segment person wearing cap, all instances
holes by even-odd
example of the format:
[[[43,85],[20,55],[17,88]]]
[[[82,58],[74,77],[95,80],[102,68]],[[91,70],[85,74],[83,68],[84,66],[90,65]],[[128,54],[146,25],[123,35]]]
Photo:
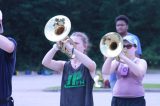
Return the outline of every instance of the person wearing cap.
[[[133,38],[137,40],[137,46],[136,55],[137,57],[141,57],[142,53],[140,41],[138,37],[138,36],[128,32],[128,27],[129,29],[128,23],[129,25],[129,20],[127,16],[123,15],[120,15],[116,17],[115,20],[117,34],[118,32],[122,37],[122,38],[126,36],[130,36],[135,37]],[[113,88],[116,82],[117,78],[115,73],[112,73],[109,78],[110,85],[113,90]]]
[[[15,68],[16,58],[16,42],[13,38],[4,36],[3,34],[2,36],[3,30],[2,20],[3,18],[2,13],[0,9],[0,106],[13,106],[13,98],[11,97],[12,91],[12,76],[14,72]]]
[[[144,92],[145,94],[144,88],[142,82],[143,79],[147,69],[147,64],[146,60],[140,58],[136,56],[136,54],[138,42],[133,36],[125,36],[123,39],[123,45],[124,47],[122,51],[119,55],[120,59],[120,61],[119,61],[112,57],[108,57],[102,67],[102,72],[106,74],[110,74],[114,72],[115,72],[117,77],[117,81],[113,89],[112,95],[113,95],[112,99],[111,106],[146,106],[146,103],[144,97]]]

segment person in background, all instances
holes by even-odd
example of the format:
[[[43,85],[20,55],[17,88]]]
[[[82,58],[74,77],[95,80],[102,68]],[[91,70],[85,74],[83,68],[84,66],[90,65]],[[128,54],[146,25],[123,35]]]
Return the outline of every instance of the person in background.
[[[137,44],[136,57],[141,57],[142,53],[140,41],[138,37],[138,36],[128,32],[129,24],[129,20],[127,16],[123,15],[120,15],[116,17],[115,20],[116,29],[117,33],[119,33],[120,34],[122,38],[126,36],[130,36],[135,37],[133,38],[137,40]],[[109,76],[109,80],[111,88],[113,89],[114,86],[117,80],[116,74],[114,73],[113,73]]]

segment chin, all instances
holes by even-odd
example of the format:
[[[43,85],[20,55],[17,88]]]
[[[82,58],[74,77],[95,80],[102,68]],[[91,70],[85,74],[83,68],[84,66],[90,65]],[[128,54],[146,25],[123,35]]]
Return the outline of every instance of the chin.
[[[118,32],[119,34],[123,34],[125,32],[119,31]]]

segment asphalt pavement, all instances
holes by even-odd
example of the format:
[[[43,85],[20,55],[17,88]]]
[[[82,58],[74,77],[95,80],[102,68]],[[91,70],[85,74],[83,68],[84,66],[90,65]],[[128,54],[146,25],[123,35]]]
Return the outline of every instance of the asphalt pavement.
[[[47,75],[49,76],[41,75],[23,75],[13,76],[13,93],[12,95],[15,101],[15,106],[59,106],[60,98],[60,92],[45,92],[44,89],[55,86],[60,86],[61,80],[61,75],[57,74],[55,75]],[[94,106],[110,106],[112,95],[112,93],[110,92],[106,92],[102,91],[104,92],[93,92],[94,102]],[[160,92],[146,92],[145,98],[146,100],[147,106],[160,106],[160,99],[159,101],[160,96]],[[143,83],[151,83],[160,84],[160,74],[146,74],[145,79],[144,77]]]

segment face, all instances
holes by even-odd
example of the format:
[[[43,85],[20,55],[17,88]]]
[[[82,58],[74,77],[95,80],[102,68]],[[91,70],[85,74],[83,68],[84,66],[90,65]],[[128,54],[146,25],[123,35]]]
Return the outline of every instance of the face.
[[[126,41],[124,41],[123,44],[124,48],[123,46],[124,51],[128,54],[126,55],[135,55],[136,49],[136,47],[132,44]]]
[[[82,37],[76,36],[71,36],[71,38],[74,42],[76,47],[75,48],[83,53],[84,53],[84,51],[86,48],[81,38]]]
[[[127,33],[128,29],[128,25],[124,22],[126,21],[120,20],[116,22],[116,30],[119,34],[123,35],[123,34]]]

